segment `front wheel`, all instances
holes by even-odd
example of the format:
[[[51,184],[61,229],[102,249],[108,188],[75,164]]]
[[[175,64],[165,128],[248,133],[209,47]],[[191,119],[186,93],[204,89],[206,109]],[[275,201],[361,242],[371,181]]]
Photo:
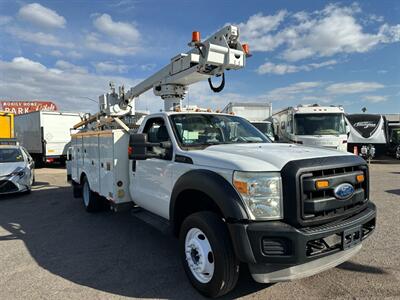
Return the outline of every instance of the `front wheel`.
[[[239,262],[235,256],[227,227],[220,217],[216,213],[204,211],[192,214],[184,220],[180,233],[180,247],[181,257],[185,271],[191,283],[199,292],[208,297],[218,297],[227,293],[233,289],[237,282],[239,274]]]

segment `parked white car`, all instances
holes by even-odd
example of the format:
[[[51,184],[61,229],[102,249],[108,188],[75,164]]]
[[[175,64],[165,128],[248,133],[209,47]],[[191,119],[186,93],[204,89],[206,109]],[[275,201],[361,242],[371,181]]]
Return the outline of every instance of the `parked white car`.
[[[30,192],[32,186],[34,182],[34,161],[27,151],[23,147],[15,145],[0,145],[0,194],[5,194],[23,192]]]

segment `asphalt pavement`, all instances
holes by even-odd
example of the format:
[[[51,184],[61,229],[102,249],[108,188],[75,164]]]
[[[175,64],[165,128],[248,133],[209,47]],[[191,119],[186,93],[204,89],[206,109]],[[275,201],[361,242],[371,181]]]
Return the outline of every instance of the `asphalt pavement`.
[[[157,230],[131,215],[129,211],[116,213],[106,212],[91,214],[85,212],[80,199],[73,198],[71,186],[67,183],[65,170],[54,168],[36,169],[36,183],[31,193],[14,196],[0,196],[0,299],[110,299],[133,298],[198,299],[202,298],[191,286],[186,278],[179,259],[176,239]],[[378,206],[378,222],[376,231],[365,243],[360,253],[351,260],[323,273],[297,281],[266,285],[254,283],[244,267],[237,289],[224,298],[263,299],[333,299],[400,298],[400,164],[379,163],[371,165],[371,198]]]

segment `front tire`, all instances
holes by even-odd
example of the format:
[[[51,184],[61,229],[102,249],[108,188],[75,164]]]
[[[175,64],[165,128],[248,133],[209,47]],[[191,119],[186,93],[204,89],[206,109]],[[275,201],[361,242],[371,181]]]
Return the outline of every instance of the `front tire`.
[[[85,177],[83,181],[82,194],[83,203],[85,208],[87,212],[94,212],[102,210],[103,206],[102,203],[99,198],[90,188],[89,182],[87,178]]]
[[[202,294],[208,297],[218,297],[228,293],[235,287],[239,276],[239,262],[235,256],[227,227],[220,217],[216,213],[204,211],[193,214],[186,218],[182,225],[179,238],[181,257],[185,272],[193,286]]]

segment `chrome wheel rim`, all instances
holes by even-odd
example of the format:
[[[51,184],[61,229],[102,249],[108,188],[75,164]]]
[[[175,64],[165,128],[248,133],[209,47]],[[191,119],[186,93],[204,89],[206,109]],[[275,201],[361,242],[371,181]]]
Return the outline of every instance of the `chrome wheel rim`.
[[[214,256],[212,249],[207,237],[200,229],[196,228],[192,228],[186,233],[185,244],[185,251],[186,261],[190,270],[195,278],[202,283],[208,283],[212,279],[214,272],[215,267]]]

